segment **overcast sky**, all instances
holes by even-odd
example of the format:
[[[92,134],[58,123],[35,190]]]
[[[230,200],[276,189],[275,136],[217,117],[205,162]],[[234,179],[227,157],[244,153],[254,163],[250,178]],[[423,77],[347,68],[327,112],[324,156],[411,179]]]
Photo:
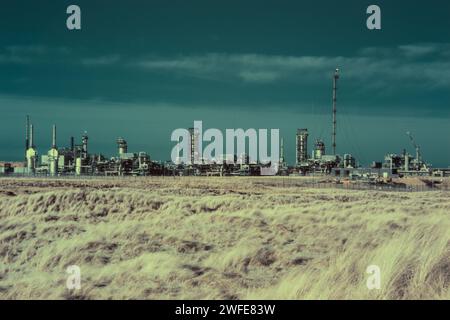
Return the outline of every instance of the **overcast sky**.
[[[284,139],[288,161],[294,163],[296,128],[309,128],[311,149],[315,138],[323,138],[329,147],[331,132],[331,76],[337,66],[341,71],[338,95],[338,153],[354,153],[365,164],[375,160],[381,161],[386,153],[399,153],[405,148],[414,153],[405,131],[411,131],[422,148],[425,159],[437,166],[450,166],[450,3],[446,1],[274,1],[221,1],[171,0],[151,1],[28,1],[16,0],[0,4],[0,160],[20,160],[23,154],[25,114],[30,114],[36,129],[38,150],[43,153],[50,147],[51,123],[58,125],[58,145],[67,145],[72,134],[78,139],[85,130],[90,135],[91,151],[113,156],[116,151],[115,139],[121,135],[127,140],[131,151],[148,151],[154,159],[168,160],[173,144],[169,135],[175,128],[192,126],[194,120],[203,120],[205,128],[279,128]],[[82,31],[69,31],[66,27],[66,7],[77,3],[82,9]],[[378,3],[382,12],[382,30],[371,31],[366,28],[366,7]]]

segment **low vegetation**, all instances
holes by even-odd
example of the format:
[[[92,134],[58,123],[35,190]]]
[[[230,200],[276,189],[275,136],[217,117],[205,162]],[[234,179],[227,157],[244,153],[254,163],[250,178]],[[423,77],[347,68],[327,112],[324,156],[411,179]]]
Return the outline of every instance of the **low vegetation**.
[[[169,178],[157,177],[121,179],[0,179],[0,298],[5,299],[353,299],[450,299],[450,191],[414,192],[394,192],[309,188],[303,178]],[[66,267],[77,264],[81,269],[81,290],[66,289]],[[369,276],[365,271],[369,265],[378,265],[381,271],[381,289],[369,290],[365,284]]]

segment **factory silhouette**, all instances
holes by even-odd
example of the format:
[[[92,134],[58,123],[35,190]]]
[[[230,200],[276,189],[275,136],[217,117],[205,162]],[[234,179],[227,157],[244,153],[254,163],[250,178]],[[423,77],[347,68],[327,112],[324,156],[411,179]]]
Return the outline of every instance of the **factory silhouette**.
[[[327,154],[327,149],[324,141],[320,139],[315,139],[311,153],[308,150],[309,133],[307,128],[299,128],[296,132],[296,160],[294,165],[290,165],[285,161],[283,137],[280,146],[278,163],[261,163],[252,161],[246,153],[227,155],[218,155],[213,161],[199,160],[199,141],[200,137],[194,128],[190,128],[189,153],[185,162],[179,160],[162,162],[151,159],[149,154],[145,152],[129,152],[126,140],[120,136],[117,140],[117,154],[110,158],[90,152],[87,133],[82,134],[79,145],[75,143],[74,137],[70,137],[70,145],[66,147],[59,147],[57,143],[57,127],[53,125],[51,146],[47,153],[39,155],[34,142],[34,126],[27,115],[26,120],[24,162],[0,162],[0,174],[15,176],[159,176],[164,175],[227,176],[253,176],[264,175],[269,167],[276,168],[275,175],[328,175],[340,178],[374,181],[389,179],[393,177],[412,176],[450,176],[450,169],[437,169],[424,162],[420,148],[409,131],[407,133],[415,150],[415,155],[411,155],[405,150],[399,154],[386,154],[383,162],[373,162],[369,167],[360,167],[356,158],[350,154],[345,154],[341,156],[336,153],[337,137],[337,86],[339,78],[339,68],[332,75],[332,121],[331,152]]]

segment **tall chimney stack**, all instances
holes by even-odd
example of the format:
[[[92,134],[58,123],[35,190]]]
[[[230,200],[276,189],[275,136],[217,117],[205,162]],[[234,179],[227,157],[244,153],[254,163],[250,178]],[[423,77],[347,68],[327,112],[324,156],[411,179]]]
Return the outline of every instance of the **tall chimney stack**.
[[[339,78],[339,70],[340,69],[336,68],[333,78],[333,101],[332,99],[333,105],[333,122],[332,141],[332,145],[333,155],[336,155],[336,128],[337,124],[336,115],[336,108],[337,94],[336,96],[337,90],[337,81]]]
[[[30,126],[30,119],[28,114],[26,117],[26,130],[25,135],[26,133],[25,140],[25,153],[26,155],[26,150],[30,147],[29,138],[30,132],[29,134]]]
[[[73,153],[74,149],[74,138],[75,137],[71,136],[70,141],[70,149]]]
[[[52,148],[55,149],[56,149],[56,125],[53,125],[52,136]]]
[[[34,146],[34,129],[32,123],[29,127],[29,143],[28,148],[33,148]]]

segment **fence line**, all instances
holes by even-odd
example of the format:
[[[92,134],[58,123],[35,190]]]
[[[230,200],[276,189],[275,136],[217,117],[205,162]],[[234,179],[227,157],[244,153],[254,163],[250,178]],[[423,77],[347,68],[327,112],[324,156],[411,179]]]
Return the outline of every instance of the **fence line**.
[[[356,190],[390,191],[395,192],[414,192],[437,191],[450,191],[450,185],[446,184],[441,185],[432,181],[427,185],[386,184],[373,184],[361,182],[345,184],[341,183],[318,181],[314,181],[314,178],[308,177],[304,177],[308,180],[299,181],[298,177],[289,177],[279,176],[273,177],[249,176],[236,176],[234,177],[219,177],[222,178],[232,178],[236,179],[251,178],[256,182],[265,185],[270,185],[286,187],[297,187],[306,188],[329,189]],[[96,180],[119,181],[141,181],[144,179],[183,179],[191,176],[132,176],[113,176],[91,175],[65,175],[57,176],[39,175],[17,174],[0,174],[0,178],[36,179],[43,178],[51,180]],[[200,179],[207,179],[212,177],[200,176],[193,176]]]
[[[310,182],[312,183],[297,184],[297,186],[302,187],[307,187],[321,189],[329,189],[352,190],[366,190],[379,191],[402,192],[416,192],[439,191],[446,191],[450,190],[450,188],[448,185],[438,186],[440,187],[434,185],[430,186],[426,185],[394,185],[372,184],[357,183],[349,184],[341,184],[326,182]]]

